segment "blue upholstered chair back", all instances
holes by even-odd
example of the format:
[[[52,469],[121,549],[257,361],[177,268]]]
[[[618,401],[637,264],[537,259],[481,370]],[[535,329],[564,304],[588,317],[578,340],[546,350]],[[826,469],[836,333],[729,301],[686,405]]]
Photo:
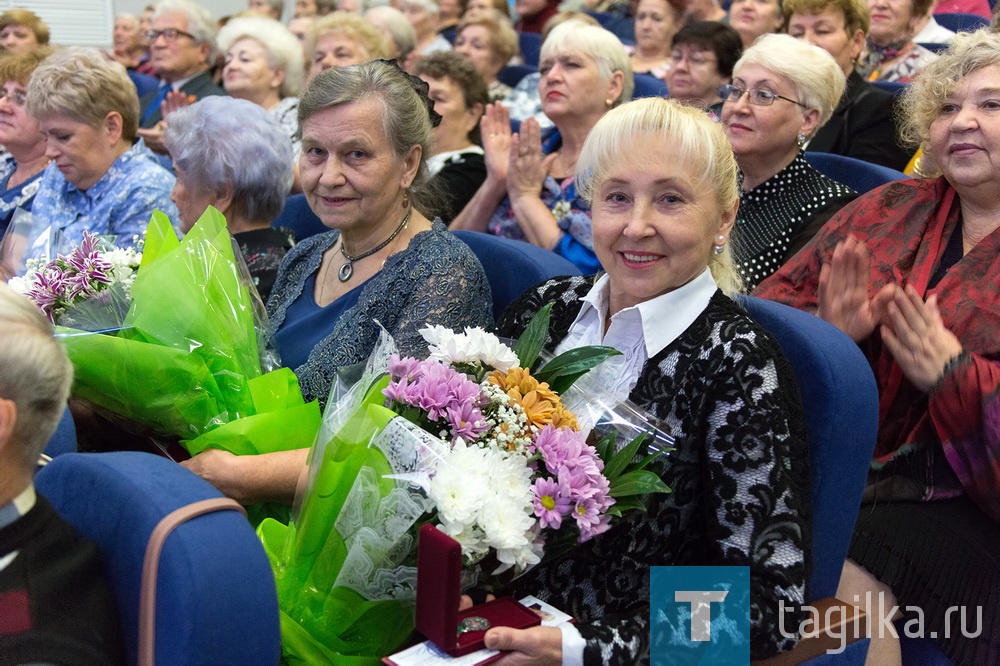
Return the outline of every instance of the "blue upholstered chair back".
[[[494,319],[498,320],[510,304],[532,286],[550,278],[568,275],[580,275],[580,270],[566,259],[552,252],[526,242],[502,238],[474,231],[454,231],[455,235],[469,246],[483,265],[492,291]]]
[[[537,33],[531,33],[521,32],[519,35],[519,48],[524,64],[535,67],[539,65],[541,45],[541,35]]]
[[[497,77],[500,82],[512,88],[516,87],[524,78],[530,74],[539,72],[537,66],[525,65],[507,65],[500,70]]]
[[[229,509],[201,516],[182,524],[166,538],[160,561],[156,600],[155,663],[177,666],[218,664],[273,665],[279,662],[280,648],[278,605],[272,571],[260,542],[243,514]],[[222,497],[213,487],[173,461],[136,451],[94,454],[65,454],[51,461],[36,476],[37,488],[66,520],[99,545],[118,604],[129,662],[136,662],[141,571],[148,538],[161,519],[178,508],[199,500]]]
[[[941,13],[934,15],[935,20],[944,28],[957,32],[972,32],[990,25],[989,19],[970,13]]]
[[[141,98],[146,94],[155,90],[159,87],[159,78],[129,70],[128,75],[136,87],[138,97]]]
[[[887,167],[866,162],[858,159],[840,155],[816,152],[806,152],[805,156],[811,166],[828,177],[852,188],[860,194],[867,192],[877,187],[896,180],[908,179],[910,177],[903,173]]]
[[[56,431],[50,439],[43,453],[51,458],[67,453],[76,452],[78,448],[78,443],[74,420],[68,407],[64,412]]]
[[[853,532],[867,473],[874,450],[878,424],[878,391],[869,364],[854,342],[839,330],[815,316],[784,305],[753,297],[744,297],[741,301],[750,316],[775,338],[793,367],[805,409],[809,440],[813,493],[812,569],[808,589],[810,600],[834,597]]]
[[[329,230],[320,220],[308,205],[304,194],[293,194],[286,197],[285,205],[280,216],[271,222],[273,228],[283,227],[293,231],[297,242]]]
[[[634,74],[634,81],[635,82],[632,99],[638,99],[648,97],[668,97],[668,91],[666,83],[662,80],[650,74]]]

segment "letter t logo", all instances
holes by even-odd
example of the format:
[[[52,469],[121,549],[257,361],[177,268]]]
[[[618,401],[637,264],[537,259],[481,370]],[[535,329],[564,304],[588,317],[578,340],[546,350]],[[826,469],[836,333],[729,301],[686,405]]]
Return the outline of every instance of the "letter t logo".
[[[691,603],[691,640],[702,642],[711,640],[711,603],[722,603],[726,598],[729,591],[690,591],[676,590],[674,601],[680,603]]]

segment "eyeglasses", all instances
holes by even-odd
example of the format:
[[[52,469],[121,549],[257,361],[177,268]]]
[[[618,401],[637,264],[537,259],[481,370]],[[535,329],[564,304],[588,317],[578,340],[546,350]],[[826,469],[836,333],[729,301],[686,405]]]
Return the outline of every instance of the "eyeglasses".
[[[675,51],[671,53],[670,58],[671,62],[675,65],[686,59],[689,65],[692,66],[698,67],[710,64],[716,63],[717,59],[696,52],[686,54],[679,51]]]
[[[180,36],[196,39],[193,34],[174,28],[167,28],[163,30],[148,30],[145,35],[150,44],[162,35],[167,42],[175,42]]]
[[[0,88],[0,99],[7,99],[7,101],[19,107],[23,107],[26,100],[26,94],[19,91],[9,91],[6,89]]]
[[[781,99],[795,104],[807,109],[808,107],[796,100],[782,96],[765,89],[757,88],[748,90],[731,84],[723,84],[718,89],[718,94],[721,99],[728,101],[738,101],[744,94],[748,95],[749,104],[760,106],[769,106],[773,104],[776,99]]]

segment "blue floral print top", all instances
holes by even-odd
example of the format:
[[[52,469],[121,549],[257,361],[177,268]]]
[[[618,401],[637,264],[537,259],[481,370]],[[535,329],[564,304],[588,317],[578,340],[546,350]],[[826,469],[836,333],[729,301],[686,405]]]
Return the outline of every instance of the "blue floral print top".
[[[31,212],[39,223],[51,227],[52,232],[61,232],[59,247],[66,250],[82,243],[84,231],[114,237],[115,244],[123,248],[134,245],[133,237],[144,233],[154,210],[160,210],[168,216],[180,235],[178,210],[170,199],[170,193],[175,181],[174,175],[161,166],[154,155],[140,139],[116,160],[104,175],[92,186],[84,191],[67,181],[53,162],[45,169]]]

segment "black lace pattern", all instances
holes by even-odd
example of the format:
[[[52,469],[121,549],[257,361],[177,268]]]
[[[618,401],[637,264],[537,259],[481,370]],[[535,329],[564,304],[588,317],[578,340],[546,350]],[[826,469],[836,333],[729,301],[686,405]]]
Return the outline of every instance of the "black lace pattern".
[[[629,398],[664,422],[676,440],[676,449],[658,471],[674,492],[654,499],[647,513],[619,523],[612,530],[555,560],[536,567],[514,583],[514,594],[533,594],[574,615],[586,643],[585,664],[630,664],[649,663],[649,567],[657,565],[749,566],[751,577],[751,657],[765,658],[793,647],[798,640],[777,634],[779,599],[788,607],[804,604],[809,540],[808,455],[801,403],[791,370],[776,343],[732,301],[717,291],[704,312],[680,337],[647,362]],[[516,337],[543,304],[554,302],[547,345],[551,351],[564,337],[580,309],[579,299],[591,288],[593,278],[573,277],[553,280],[531,290],[508,310],[499,328],[500,335]],[[785,626],[791,629],[802,619],[795,613],[786,613]],[[685,635],[687,628],[671,627],[661,635]],[[670,645],[656,645],[656,654],[669,654]]]

